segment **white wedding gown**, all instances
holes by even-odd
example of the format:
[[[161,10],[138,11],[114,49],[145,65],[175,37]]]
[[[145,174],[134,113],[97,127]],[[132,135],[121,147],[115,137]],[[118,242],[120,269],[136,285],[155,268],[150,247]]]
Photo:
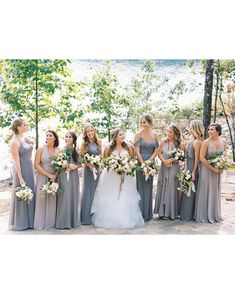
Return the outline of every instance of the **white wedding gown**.
[[[139,206],[140,196],[137,190],[136,185],[135,178],[130,176],[125,175],[124,180],[120,194],[119,195],[121,179],[121,175],[118,175],[115,171],[104,169],[101,174],[95,193],[91,211],[92,215],[92,222],[95,226],[100,227],[108,228],[125,229],[133,228],[137,226],[144,226],[144,221]],[[125,149],[121,151],[120,156],[123,157],[129,156],[129,152]],[[112,155],[117,156],[116,152],[112,152]]]

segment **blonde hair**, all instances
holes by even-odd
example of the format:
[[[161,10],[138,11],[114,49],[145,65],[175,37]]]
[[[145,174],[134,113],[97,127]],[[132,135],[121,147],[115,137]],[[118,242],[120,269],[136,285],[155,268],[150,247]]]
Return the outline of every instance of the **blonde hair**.
[[[93,125],[89,123],[88,125],[87,123],[84,127],[82,138],[83,139],[80,149],[80,154],[85,155],[83,154],[87,153],[88,149],[89,139],[87,135],[87,131],[88,127],[91,127],[94,131],[94,141],[100,150],[101,152],[101,142],[98,137],[96,133],[95,129]]]
[[[204,129],[203,124],[201,120],[193,120],[190,122],[191,132],[195,139],[203,140],[204,138]]]

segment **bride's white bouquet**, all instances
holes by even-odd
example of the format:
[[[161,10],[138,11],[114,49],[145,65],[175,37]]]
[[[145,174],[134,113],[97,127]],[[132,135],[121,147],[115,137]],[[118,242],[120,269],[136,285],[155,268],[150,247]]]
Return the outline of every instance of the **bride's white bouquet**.
[[[208,163],[214,167],[219,169],[224,170],[228,169],[230,166],[229,160],[226,152],[221,152],[217,153],[212,157],[208,159]]]
[[[188,170],[184,171],[180,173],[177,173],[176,176],[179,179],[180,185],[177,189],[185,193],[189,198],[191,194],[191,189],[194,193],[195,191],[195,186],[192,180],[192,173]]]
[[[115,171],[120,175],[124,174],[132,176],[134,176],[137,169],[137,163],[138,163],[136,159],[128,158],[130,157],[112,156],[111,154],[111,156],[105,159],[104,162],[104,166],[108,169],[106,170],[110,170],[110,169]]]
[[[103,161],[101,156],[99,155],[91,155],[88,153],[87,152],[84,156],[85,163],[86,162],[91,164],[95,167],[92,170],[94,178],[96,181],[98,171],[96,170],[99,168],[103,167]]]
[[[147,181],[150,175],[151,176],[155,176],[159,170],[160,169],[160,165],[157,162],[153,160],[147,160],[143,162],[138,169],[142,171],[142,172],[145,177],[145,181]]]
[[[53,182],[49,180],[48,182],[41,187],[41,189],[44,195],[49,196],[55,196],[58,191],[59,191],[59,187],[58,183],[54,182]]]
[[[169,156],[170,159],[177,160],[182,162],[185,161],[186,155],[183,149],[182,151],[180,148],[174,148],[174,149],[168,152]]]
[[[22,184],[21,186],[16,188],[15,190],[16,194],[16,196],[20,201],[24,200],[22,201],[29,201],[27,202],[31,201],[34,195],[33,196],[33,191],[27,186],[25,185],[27,184]]]

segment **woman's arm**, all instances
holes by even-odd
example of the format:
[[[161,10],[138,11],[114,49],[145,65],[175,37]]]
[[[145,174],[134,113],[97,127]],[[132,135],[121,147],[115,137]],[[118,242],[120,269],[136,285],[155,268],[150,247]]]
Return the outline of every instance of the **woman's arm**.
[[[158,154],[158,151],[159,147],[157,147],[155,148],[153,153],[149,159],[150,160],[154,160]],[[155,140],[158,142],[160,142],[160,138],[159,135],[155,133]]]
[[[20,159],[19,154],[19,146],[21,146],[17,143],[13,141],[12,142],[10,146],[11,154],[12,154],[13,162],[17,175],[19,179],[20,185],[24,184],[25,182],[22,176],[21,169]]]
[[[129,153],[132,159],[133,157],[134,159],[135,151],[134,153],[134,148],[131,144],[129,147]]]
[[[109,157],[109,146],[107,146],[104,150],[103,157],[105,158]]]
[[[41,167],[41,157],[43,149],[43,147],[42,147],[37,150],[35,155],[34,166],[37,171],[43,175],[47,176],[49,178],[54,181],[55,180],[57,175],[55,174],[50,173],[45,170]]]
[[[140,153],[140,146],[135,146],[134,151],[135,149],[135,153],[140,164],[142,164],[144,161]],[[140,138],[140,134],[138,133],[136,135],[135,133],[134,141],[134,145]]]
[[[192,172],[192,179],[194,182],[195,178],[195,174],[199,164],[200,158],[200,151],[202,143],[201,141],[197,140],[196,139],[193,143],[193,145],[195,153],[195,157],[194,166]]]
[[[165,143],[165,140],[161,142],[158,150],[158,156],[159,158],[166,167],[172,167],[172,163],[171,159],[166,160],[163,156],[163,147]]]

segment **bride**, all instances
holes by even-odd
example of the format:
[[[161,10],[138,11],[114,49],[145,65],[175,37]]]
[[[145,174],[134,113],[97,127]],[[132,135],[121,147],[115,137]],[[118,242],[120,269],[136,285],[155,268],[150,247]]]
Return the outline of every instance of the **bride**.
[[[92,222],[95,226],[107,228],[116,228],[120,229],[124,228],[128,229],[137,226],[143,226],[144,222],[139,205],[140,197],[136,187],[136,183],[133,177],[125,175],[123,184],[121,189],[121,175],[118,175],[115,171],[104,169],[101,174],[99,182],[95,193],[91,211],[92,215]],[[125,142],[125,136],[122,130],[118,128],[113,131],[111,135],[111,142],[104,152],[105,159],[111,155],[125,157],[134,157],[134,151],[133,147]]]

